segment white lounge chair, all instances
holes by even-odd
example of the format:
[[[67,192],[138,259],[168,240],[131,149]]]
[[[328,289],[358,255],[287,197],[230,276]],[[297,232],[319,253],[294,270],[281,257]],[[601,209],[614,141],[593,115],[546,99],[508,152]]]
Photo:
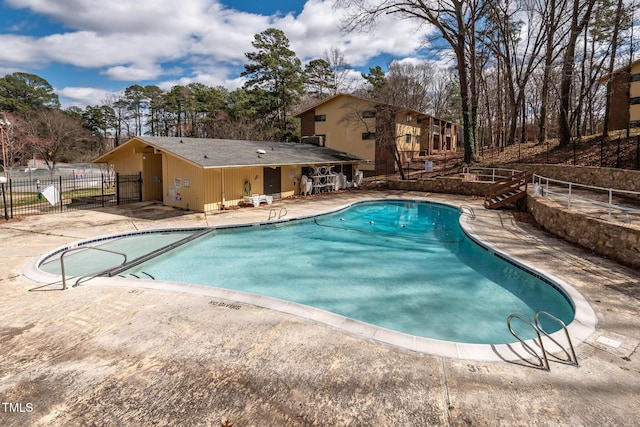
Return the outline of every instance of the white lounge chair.
[[[354,182],[353,180],[354,186],[355,187],[356,187],[360,186],[363,180],[363,173],[362,171],[358,171],[354,177]]]
[[[306,175],[302,175],[300,183],[300,186],[301,194],[306,195],[304,196],[311,194],[313,183]]]
[[[262,202],[266,203],[270,206],[273,202],[273,196],[267,195],[252,194],[251,196],[244,196],[243,198],[243,202],[247,204],[253,204],[254,207],[258,207]]]

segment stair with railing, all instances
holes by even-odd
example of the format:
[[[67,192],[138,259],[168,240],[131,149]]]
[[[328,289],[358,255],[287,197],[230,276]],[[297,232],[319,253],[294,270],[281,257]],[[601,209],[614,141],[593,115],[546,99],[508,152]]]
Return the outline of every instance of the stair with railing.
[[[518,172],[507,178],[497,181],[493,184],[491,186],[485,198],[484,205],[486,209],[496,209],[509,204],[514,204],[527,197],[527,181],[528,177],[527,172]]]

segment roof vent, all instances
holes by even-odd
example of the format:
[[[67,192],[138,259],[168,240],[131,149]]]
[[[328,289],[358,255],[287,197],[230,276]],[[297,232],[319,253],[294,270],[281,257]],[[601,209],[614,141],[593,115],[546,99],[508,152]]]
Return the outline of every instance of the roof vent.
[[[182,139],[178,142],[180,143],[184,143]]]
[[[266,151],[262,149],[259,149],[255,152],[258,154],[266,154]]]
[[[202,157],[204,157],[204,159],[208,159],[209,158],[206,154]]]

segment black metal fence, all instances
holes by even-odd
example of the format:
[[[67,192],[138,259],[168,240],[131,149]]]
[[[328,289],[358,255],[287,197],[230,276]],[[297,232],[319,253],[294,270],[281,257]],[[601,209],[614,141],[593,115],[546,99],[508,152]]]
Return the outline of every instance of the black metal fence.
[[[596,140],[572,141],[567,147],[560,147],[556,144],[530,144],[514,145],[507,151],[492,147],[484,147],[477,153],[482,162],[491,164],[510,163],[549,164],[564,164],[568,165],[602,167],[640,170],[640,135],[629,138],[618,138],[607,140],[601,138]]]
[[[443,154],[426,158],[413,159],[402,162],[403,171],[406,179],[413,179],[433,177],[443,175],[447,175],[461,172],[462,154],[457,152]],[[395,160],[380,160],[369,163],[374,165],[375,172],[368,172],[369,180],[380,180],[399,179],[400,175],[398,166]]]
[[[23,216],[60,212],[71,210],[89,209],[137,202],[142,200],[142,179],[140,173],[132,175],[111,174],[92,175],[76,174],[71,177],[64,177],[60,176],[49,179],[10,179],[2,185],[0,203],[0,213],[6,219]]]

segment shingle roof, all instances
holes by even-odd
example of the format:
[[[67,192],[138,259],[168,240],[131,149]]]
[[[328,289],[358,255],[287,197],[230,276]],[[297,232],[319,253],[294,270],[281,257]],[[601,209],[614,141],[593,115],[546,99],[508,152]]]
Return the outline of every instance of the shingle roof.
[[[412,112],[421,116],[430,117],[434,117],[430,115],[411,108],[398,106],[382,102],[353,95],[344,93],[338,93],[338,94],[322,100],[307,108],[301,111],[294,115],[294,117],[302,117],[303,114],[320,106],[341,97],[347,98],[353,100],[357,100],[361,102],[368,103],[372,105],[387,106],[395,107],[402,111]]]
[[[365,159],[328,148],[305,143],[292,143],[257,141],[216,139],[177,137],[158,137],[140,136],[135,138],[143,141],[156,148],[184,159],[205,168],[256,166],[301,165],[338,163],[360,161]],[[257,150],[264,150],[263,154]]]

